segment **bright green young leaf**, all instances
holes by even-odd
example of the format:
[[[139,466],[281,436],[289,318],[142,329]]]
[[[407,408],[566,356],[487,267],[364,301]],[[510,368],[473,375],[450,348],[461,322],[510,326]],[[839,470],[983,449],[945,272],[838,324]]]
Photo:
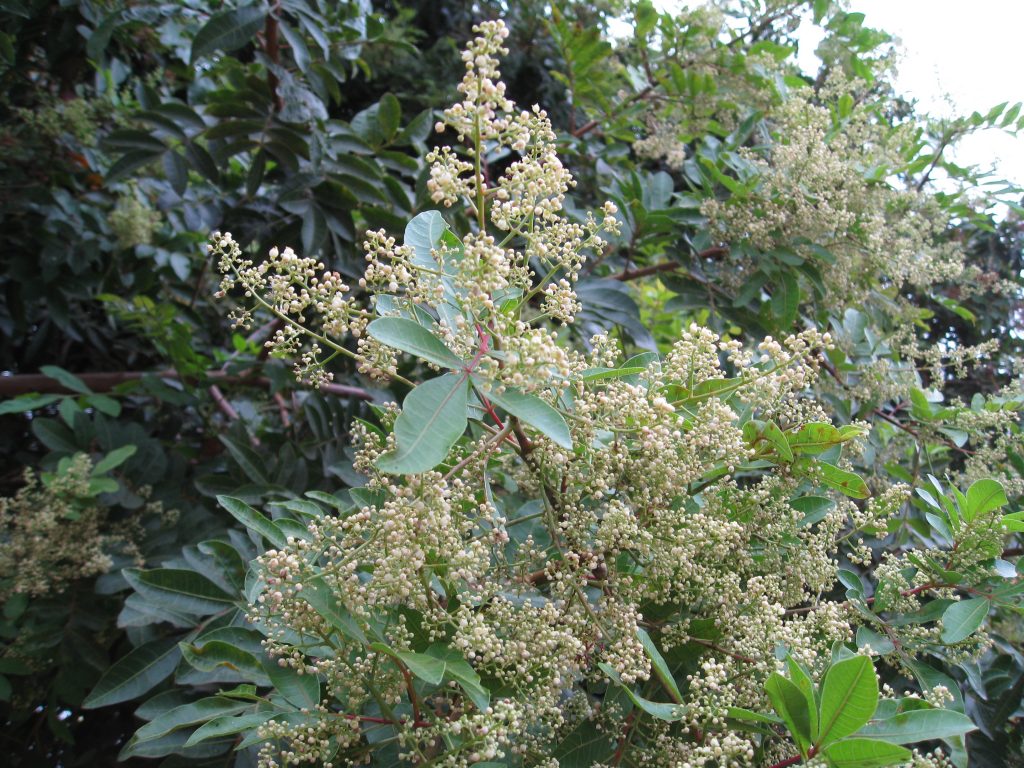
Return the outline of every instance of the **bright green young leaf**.
[[[565,421],[561,414],[538,396],[525,394],[507,388],[502,394],[492,391],[485,394],[495,404],[540,432],[560,446],[569,450],[573,448],[571,436]]]
[[[822,685],[819,724],[820,731],[817,740],[818,745],[830,744],[856,732],[869,721],[877,706],[879,690],[878,683],[871,660],[864,656],[857,656],[834,664],[827,671]]]
[[[974,482],[968,489],[966,496],[967,503],[966,508],[962,510],[965,519],[968,523],[979,516],[1009,504],[1005,492],[1001,484],[993,479],[981,479]]]
[[[217,497],[218,503],[247,528],[259,534],[271,544],[279,549],[287,546],[287,537],[271,520],[249,505],[239,499],[223,495]]]
[[[387,317],[374,320],[367,327],[367,333],[375,339],[391,347],[398,349],[445,368],[460,369],[466,364],[430,331],[412,320],[395,317]]]
[[[859,731],[858,735],[898,744],[911,744],[926,740],[945,739],[964,735],[978,727],[965,714],[947,709],[919,709],[895,715],[889,718],[872,722]]]
[[[406,396],[401,413],[395,422],[396,450],[377,459],[377,467],[388,474],[410,474],[428,471],[445,460],[452,447],[464,433],[467,422],[468,381],[464,375],[448,374],[421,383]]]
[[[171,674],[182,657],[176,641],[170,637],[150,642],[135,649],[109,667],[83,703],[83,708],[90,709],[112,705],[134,699],[149,691]]]
[[[955,602],[948,606],[942,616],[942,628],[941,638],[944,643],[951,644],[957,643],[967,638],[980,627],[987,617],[991,607],[991,602],[986,598],[980,597]]]
[[[830,766],[834,768],[882,768],[903,763],[912,757],[911,751],[898,745],[866,738],[851,738],[830,744],[822,753],[829,761]]]
[[[817,738],[819,729],[818,714],[818,704],[816,700],[814,682],[805,668],[790,655],[786,660],[789,679],[797,688],[804,697],[809,717],[809,730],[812,742]]]

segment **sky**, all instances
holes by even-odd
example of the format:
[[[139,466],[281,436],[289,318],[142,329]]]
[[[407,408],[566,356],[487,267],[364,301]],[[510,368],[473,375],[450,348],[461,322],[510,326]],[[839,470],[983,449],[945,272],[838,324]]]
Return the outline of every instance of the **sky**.
[[[896,91],[917,99],[920,111],[937,116],[968,115],[974,111],[985,113],[992,107],[1004,101],[1024,101],[1024,47],[1021,32],[1024,27],[1024,1],[1015,0],[850,0],[850,10],[864,13],[866,26],[882,29],[897,37],[901,43]],[[967,138],[952,159],[962,165],[994,166],[1000,176],[1024,185],[1024,137],[1014,138],[1003,132],[990,130]],[[814,42],[801,50],[801,63],[816,69],[813,56]]]
[[[887,31],[899,40],[899,64],[896,91],[917,100],[919,111],[938,117],[966,116],[977,110],[983,114],[998,103],[1024,101],[1024,0],[848,0],[849,10],[865,13],[865,25]],[[994,168],[1000,177],[1024,186],[1024,136],[1017,139],[995,129],[968,136],[949,158],[959,164]],[[799,62],[806,71],[816,72],[819,64],[814,52],[822,33],[809,22],[803,25]],[[655,0],[655,5],[665,11],[698,4],[697,0]]]

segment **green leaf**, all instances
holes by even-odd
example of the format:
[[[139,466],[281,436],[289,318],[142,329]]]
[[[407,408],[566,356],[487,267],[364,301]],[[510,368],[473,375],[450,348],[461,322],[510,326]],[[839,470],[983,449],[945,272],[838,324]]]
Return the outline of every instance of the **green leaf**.
[[[969,488],[966,495],[967,501],[966,507],[963,511],[964,518],[969,522],[981,515],[1004,506],[1009,503],[1001,483],[993,479],[981,479],[974,482]]]
[[[796,498],[790,500],[790,506],[797,511],[802,512],[805,516],[799,523],[800,527],[811,525],[825,518],[835,505],[835,502],[826,497],[814,495],[809,495]]]
[[[636,706],[657,719],[667,722],[676,722],[681,720],[688,714],[688,707],[673,703],[655,702],[638,695],[627,685],[623,682],[615,669],[605,662],[601,662],[597,665],[609,678],[622,687],[625,693]]]
[[[264,670],[279,693],[290,703],[301,710],[313,710],[320,702],[320,684],[316,675],[302,673],[290,666],[281,666],[277,660],[269,659],[264,662]]]
[[[580,380],[585,381],[595,381],[633,376],[644,373],[647,369],[644,367],[633,366],[631,367],[613,368],[599,367],[588,369],[580,375]]]
[[[860,476],[824,462],[819,462],[815,465],[820,471],[822,480],[826,485],[839,491],[844,494],[853,498],[862,499],[868,498],[870,493],[865,482]]]
[[[538,396],[521,393],[512,389],[506,389],[501,395],[494,391],[486,393],[489,399],[503,409],[536,429],[561,447],[572,450],[573,444],[569,430],[561,414]]]
[[[6,400],[0,404],[0,416],[16,413],[20,413],[39,409],[63,399],[64,395],[52,394],[26,394],[18,397]]]
[[[191,52],[191,65],[195,63],[197,59],[218,51],[232,51],[247,44],[258,31],[263,27],[266,14],[266,10],[262,4],[254,4],[213,15],[209,20],[197,33],[193,40]]]
[[[820,453],[836,444],[842,442],[839,430],[831,424],[820,422],[812,422],[803,425],[796,433],[789,438],[788,443],[794,452],[800,454],[813,454]]]
[[[780,328],[789,328],[794,322],[798,313],[801,294],[797,277],[790,270],[781,274],[781,283],[775,286],[771,301],[772,313],[775,317]]]
[[[928,740],[943,739],[961,736],[978,728],[964,713],[943,709],[919,709],[895,715],[887,719],[871,722],[859,731],[858,735],[898,744],[910,744]]]
[[[74,434],[65,426],[56,420],[47,418],[33,418],[31,424],[31,430],[44,446],[53,451],[64,453],[75,453],[78,449]]]
[[[241,715],[236,717],[228,716],[217,717],[206,723],[190,735],[185,746],[192,746],[207,740],[236,734],[256,728],[275,716],[276,712],[272,710]]]
[[[109,667],[83,703],[83,708],[90,709],[112,705],[136,698],[149,691],[171,674],[182,657],[177,642],[169,637],[150,642],[135,649]]]
[[[410,474],[428,471],[446,459],[452,447],[464,433],[467,422],[468,381],[465,375],[447,374],[421,383],[406,396],[401,413],[395,422],[396,450],[377,459],[377,467],[388,474]]]
[[[371,649],[388,655],[398,660],[416,677],[431,685],[440,685],[444,678],[447,667],[446,662],[433,656],[421,653],[402,651],[398,651],[382,643],[374,643],[370,645]]]
[[[264,684],[268,683],[261,661],[253,654],[226,640],[208,640],[201,645],[184,643],[180,644],[181,653],[186,662],[195,669],[202,672],[215,672],[222,668],[235,672],[252,681]]]
[[[647,632],[643,628],[637,627],[637,634],[651,662],[653,670],[656,676],[668,692],[673,701],[680,705],[683,703],[683,699],[669,667]]]
[[[833,768],[882,768],[903,763],[912,757],[911,750],[889,743],[866,738],[851,738],[831,744],[822,752]]]
[[[251,706],[248,702],[242,702],[224,697],[213,696],[176,707],[163,713],[141,727],[132,738],[133,741],[142,741],[158,738],[178,729],[204,722],[212,718],[240,713]]]
[[[437,247],[448,226],[438,211],[431,210],[420,213],[411,220],[406,227],[404,235],[404,245],[414,248],[413,263],[417,267],[437,270],[439,265],[437,261],[432,254],[432,250]]]
[[[833,664],[827,671],[821,689],[820,732],[816,742],[820,745],[829,744],[856,732],[869,721],[877,706],[879,690],[878,683],[871,660],[864,656],[858,656]]]
[[[802,694],[805,700],[809,719],[809,730],[812,740],[817,738],[819,730],[818,711],[818,706],[815,696],[814,682],[805,668],[791,656],[786,659],[790,680]]]
[[[379,129],[385,140],[389,141],[394,137],[398,130],[401,118],[401,107],[397,98],[392,93],[386,93],[381,97],[377,114],[377,120]]]
[[[303,583],[303,589],[300,596],[312,606],[317,613],[344,636],[363,644],[367,644],[368,639],[356,621],[337,600],[334,594],[321,577],[316,577]]]
[[[772,724],[777,724],[782,722],[778,716],[754,711],[737,707],[729,707],[726,712],[726,716],[732,719],[750,722],[758,722]]]
[[[452,369],[460,369],[466,364],[429,330],[411,320],[395,317],[387,317],[375,320],[367,326],[367,331],[371,337],[389,346],[411,354],[441,367]]]
[[[137,452],[137,447],[134,445],[124,445],[114,450],[109,453],[95,465],[92,471],[92,475],[100,475],[110,471],[121,465]]]
[[[447,646],[441,645],[434,645],[427,649],[427,654],[444,661],[446,666],[444,674],[445,679],[455,680],[474,704],[481,711],[485,711],[490,704],[490,693],[482,684],[479,674],[475,670],[458,651]]]
[[[91,390],[81,379],[67,371],[59,367],[51,365],[41,366],[40,370],[44,375],[57,381],[67,389],[80,394],[91,394]]]
[[[286,535],[268,518],[244,502],[239,499],[223,495],[217,496],[218,503],[247,528],[259,534],[274,546],[280,549],[287,545]]]
[[[957,643],[967,638],[977,630],[985,620],[991,608],[991,603],[987,598],[979,597],[953,603],[948,606],[942,616],[942,628],[941,638],[944,643],[951,644]]]
[[[798,687],[789,680],[777,673],[773,673],[766,682],[764,688],[776,712],[782,719],[798,746],[802,755],[806,756],[808,749],[812,742],[811,737],[811,724],[810,711],[805,697]]]
[[[233,604],[233,598],[197,572],[183,569],[155,569],[151,570],[123,569],[122,574],[132,587],[148,601],[171,610],[200,615],[207,615],[219,612]]]

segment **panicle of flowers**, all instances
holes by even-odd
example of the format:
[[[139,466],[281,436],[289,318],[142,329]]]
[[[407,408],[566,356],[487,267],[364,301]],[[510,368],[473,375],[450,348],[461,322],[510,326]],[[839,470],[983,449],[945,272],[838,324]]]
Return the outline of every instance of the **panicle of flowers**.
[[[138,559],[137,540],[141,533],[134,520],[114,521],[108,509],[99,503],[90,487],[93,466],[87,454],[79,453],[70,459],[62,469],[42,480],[30,468],[25,471],[23,486],[14,497],[0,499],[0,599],[6,600],[13,594],[23,593],[35,597],[58,594],[64,591],[73,581],[106,573],[113,564],[112,553],[117,552]],[[146,512],[160,511],[147,506]]]

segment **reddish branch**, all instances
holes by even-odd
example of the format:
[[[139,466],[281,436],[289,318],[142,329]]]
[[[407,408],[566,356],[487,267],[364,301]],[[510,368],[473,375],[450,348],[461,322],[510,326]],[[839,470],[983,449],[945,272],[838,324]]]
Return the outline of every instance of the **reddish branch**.
[[[0,397],[7,398],[29,393],[77,394],[54,379],[42,374],[14,374],[0,377]],[[90,372],[74,374],[94,393],[109,392],[119,385],[152,376],[161,379],[182,380],[181,375],[175,370],[153,371]],[[270,379],[261,376],[228,374],[222,371],[209,371],[202,374],[202,379],[215,382],[214,386],[230,384],[262,386],[272,385]],[[372,400],[374,395],[358,387],[328,383],[321,386],[320,391],[328,394],[362,400]]]
[[[611,277],[618,281],[628,281],[659,273],[675,271],[686,266],[679,262],[665,262],[633,270],[627,269]],[[694,258],[699,259],[723,256],[728,253],[728,248],[721,246],[716,246],[704,250],[696,254]]]
[[[769,768],[785,768],[802,762],[802,758],[799,754],[795,756],[791,757],[774,764]],[[816,750],[813,746],[808,752],[808,757],[812,757],[816,754]]]

